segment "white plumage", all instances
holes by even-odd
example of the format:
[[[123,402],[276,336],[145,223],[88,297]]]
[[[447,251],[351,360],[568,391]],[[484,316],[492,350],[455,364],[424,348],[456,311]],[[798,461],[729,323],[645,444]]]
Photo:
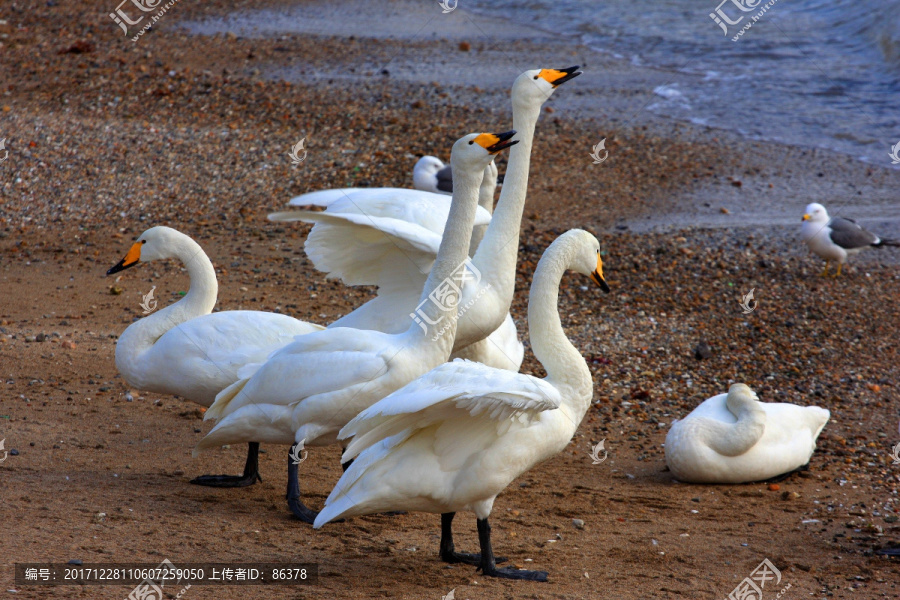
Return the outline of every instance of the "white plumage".
[[[214,428],[197,446],[197,450],[226,443],[252,440],[288,444],[303,441],[306,447],[333,443],[340,428],[362,410],[423,373],[448,359],[456,331],[455,308],[426,301],[423,311],[429,321],[448,326],[445,335],[435,335],[435,328],[422,330],[407,314],[405,331],[397,334],[335,327],[303,336],[274,354],[250,376],[224,390],[207,413],[207,417],[220,419]],[[482,172],[493,154],[514,143],[509,141],[514,132],[503,134],[470,134],[453,145],[455,188],[446,228],[434,266],[420,294],[423,301],[447,279],[466,258],[477,207],[477,191]],[[315,513],[301,505],[291,507],[299,518],[312,522]],[[288,476],[295,476],[296,468]]]
[[[743,384],[733,384],[727,393],[708,398],[686,417],[673,423],[666,437],[665,450],[666,462],[675,478],[685,482],[702,483],[740,483],[766,480],[790,472],[808,463],[815,449],[815,442],[830,417],[829,410],[812,406],[806,407],[785,403],[762,403],[749,387]]]
[[[555,240],[538,264],[529,298],[529,320],[531,345],[548,374],[546,380],[462,360],[439,366],[360,413],[341,430],[340,438],[351,438],[342,460],[355,459],[333,490],[315,522],[316,528],[336,519],[391,510],[411,510],[449,514],[462,510],[475,512],[482,532],[496,496],[527,469],[565,449],[590,403],[593,388],[590,371],[580,354],[567,339],[559,321],[557,304],[559,281],[567,268],[589,276],[606,290],[597,239],[586,231],[572,230]],[[516,570],[496,570],[491,559],[480,562],[485,574],[517,578]],[[482,546],[482,557],[491,553]]]

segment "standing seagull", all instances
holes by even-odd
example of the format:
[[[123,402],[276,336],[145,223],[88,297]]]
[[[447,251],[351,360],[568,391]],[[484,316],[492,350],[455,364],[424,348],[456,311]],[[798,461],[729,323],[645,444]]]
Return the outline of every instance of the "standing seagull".
[[[835,277],[840,276],[842,266],[850,255],[870,247],[893,246],[900,246],[900,241],[881,238],[873,233],[862,228],[853,220],[840,217],[830,218],[825,207],[817,203],[811,203],[806,207],[800,234],[813,253],[826,260],[826,264],[821,276],[827,276],[829,261],[835,261],[838,265]]]

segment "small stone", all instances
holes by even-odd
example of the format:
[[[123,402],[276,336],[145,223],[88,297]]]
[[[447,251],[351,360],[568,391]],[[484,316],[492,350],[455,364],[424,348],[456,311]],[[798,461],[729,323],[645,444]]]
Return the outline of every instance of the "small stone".
[[[84,562],[80,559],[71,559],[73,560],[69,560],[67,564],[74,565],[82,565],[83,563]]]
[[[42,333],[40,333],[35,336],[35,341],[38,342],[44,342],[47,338],[46,334]]]
[[[583,520],[579,519],[574,519],[573,518],[572,523],[575,528],[579,530],[584,530],[585,526],[585,524]]]
[[[697,360],[701,360],[711,358],[712,354],[711,350],[706,341],[701,340],[694,350],[694,356]]]
[[[17,456],[20,454],[18,450],[16,449],[11,449],[8,453],[12,456]]]
[[[465,52],[466,52],[470,51],[471,47],[470,43],[464,41],[459,43],[459,50]]]
[[[124,290],[124,289],[118,286],[110,286],[109,291],[110,295],[121,295]]]
[[[772,483],[767,486],[768,491],[779,491],[781,487],[777,484]]]
[[[31,343],[36,341],[36,336],[27,336],[24,338],[26,343]]]
[[[61,343],[61,347],[65,349],[72,349],[76,348],[76,344],[72,341],[66,340]]]

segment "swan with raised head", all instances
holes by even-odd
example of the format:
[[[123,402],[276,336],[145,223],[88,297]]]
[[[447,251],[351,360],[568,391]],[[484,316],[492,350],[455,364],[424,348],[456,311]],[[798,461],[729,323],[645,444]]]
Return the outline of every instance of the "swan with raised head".
[[[326,190],[292,199],[295,204],[315,204],[318,197],[349,207],[348,216],[328,215],[332,207],[324,212],[295,211],[270,215],[273,220],[296,219],[317,223],[305,242],[306,251],[316,268],[351,285],[378,285],[378,296],[331,325],[394,332],[401,330],[406,315],[416,310],[420,290],[436,251],[435,243],[424,243],[424,236],[420,235],[421,215],[436,213],[446,201],[439,195],[386,188]],[[472,308],[461,313],[453,357],[466,357],[492,366],[518,371],[524,352],[509,312],[514,289],[519,230],[526,197],[531,149],[535,128],[543,104],[558,86],[582,74],[576,66],[565,69],[539,69],[526,71],[516,78],[512,88],[513,126],[519,133],[520,144],[511,150],[503,188],[495,211],[473,258],[473,264],[483,276],[479,284],[467,287],[460,305]],[[403,208],[416,197],[416,211]],[[331,200],[338,194],[344,200]],[[336,219],[345,220],[338,226]]]
[[[850,255],[872,247],[879,248],[885,246],[900,246],[900,241],[882,238],[875,234],[864,229],[851,219],[840,217],[830,217],[825,207],[818,203],[807,204],[802,220],[801,237],[812,252],[825,260],[825,267],[820,276],[827,276],[830,262],[837,262],[837,269],[834,277],[840,277],[842,266]]]
[[[115,274],[143,262],[171,258],[180,260],[190,276],[190,289],[183,299],[131,324],[118,339],[115,356],[116,367],[129,385],[140,390],[177,395],[207,407],[211,405],[219,392],[238,380],[238,370],[245,364],[262,362],[274,351],[292,341],[295,336],[321,330],[321,326],[304,322],[282,314],[242,310],[211,313],[217,299],[218,285],[213,265],[198,243],[185,234],[166,226],[156,226],[143,232],[121,261],[107,271],[107,275]],[[251,441],[243,476],[204,476],[194,479],[191,483],[221,487],[239,487],[253,484],[258,478],[258,443]]]
[[[435,263],[421,292],[422,304],[417,322],[406,315],[407,328],[398,334],[338,327],[305,335],[276,352],[250,375],[221,392],[205,417],[219,419],[218,423],[197,446],[197,451],[224,444],[250,440],[286,444],[303,444],[305,448],[336,443],[339,429],[365,408],[449,358],[456,332],[456,305],[451,299],[471,276],[466,264],[470,239],[478,202],[478,188],[484,169],[495,154],[517,142],[511,139],[515,132],[500,134],[469,134],[455,143],[451,155],[455,186],[446,228]],[[316,514],[301,503],[296,463],[289,459],[288,497],[290,509],[300,519],[312,523]]]
[[[673,422],[666,438],[665,447],[666,462],[674,477],[680,481],[696,483],[741,483],[761,481],[791,472],[807,464],[815,449],[816,440],[830,417],[829,410],[814,406],[804,407],[787,403],[762,403],[748,385],[737,383],[730,386],[728,394],[720,394],[704,401],[685,418]]]
[[[591,372],[580,353],[567,338],[559,319],[558,292],[562,275],[570,269],[587,276],[606,292],[610,291],[603,276],[599,243],[592,234],[577,229],[568,231],[551,244],[537,265],[529,296],[528,317],[530,340],[535,355],[544,367],[548,377],[541,379],[462,360],[443,364],[361,412],[340,431],[339,438],[352,438],[341,460],[352,461],[334,489],[313,525],[318,528],[335,519],[395,510],[431,512],[442,514],[441,560],[477,564],[486,576],[545,581],[548,573],[495,567],[488,520],[495,497],[522,473],[562,451],[569,443],[591,402],[593,387]],[[456,553],[452,539],[451,522],[458,510],[476,513],[481,554]]]

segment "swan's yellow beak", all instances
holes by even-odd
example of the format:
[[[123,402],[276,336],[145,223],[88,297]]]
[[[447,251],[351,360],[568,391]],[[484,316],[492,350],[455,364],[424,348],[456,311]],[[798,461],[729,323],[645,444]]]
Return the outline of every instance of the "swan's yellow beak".
[[[141,250],[142,242],[139,241],[133,244],[124,258],[107,271],[107,275],[117,273],[135,265],[140,261]]]
[[[807,214],[804,214],[802,218],[802,221],[806,221],[810,219],[811,218],[811,214],[810,216],[807,212]]]
[[[542,78],[552,85],[554,88],[582,74],[582,72],[578,70],[580,66],[575,66],[563,69],[543,69],[539,72],[538,76]]]
[[[482,133],[469,143],[476,143],[492,154],[496,154],[509,147],[518,143],[518,140],[511,139],[516,133],[515,129],[498,134]]]
[[[603,275],[603,267],[601,257],[598,251],[597,258],[597,265],[595,270],[591,272],[590,276],[591,280],[601,288],[605,293],[609,293],[610,289]]]

